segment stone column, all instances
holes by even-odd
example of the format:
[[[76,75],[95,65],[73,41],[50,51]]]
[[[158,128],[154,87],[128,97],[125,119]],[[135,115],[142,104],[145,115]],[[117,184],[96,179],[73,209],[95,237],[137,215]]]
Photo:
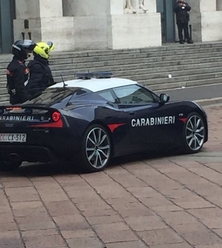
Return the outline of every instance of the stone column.
[[[199,0],[200,2],[200,12],[211,12],[216,11],[216,0],[209,0],[211,1],[207,0]]]
[[[190,13],[190,24],[192,24],[193,30],[193,37],[194,41],[214,41],[221,40],[222,38],[221,30],[222,20],[222,11],[217,11],[217,7],[222,0],[187,0],[187,2],[191,5],[192,9]]]
[[[222,13],[221,11],[217,11],[217,0],[209,0],[211,1],[204,0],[200,0],[200,8],[201,16],[202,36],[202,41],[214,41],[221,40],[222,38],[221,30],[222,22]]]
[[[52,0],[54,1],[48,0],[16,0],[16,19],[31,19],[43,17],[51,18],[54,17],[61,17],[62,15],[62,0]]]
[[[125,10],[126,0],[74,0],[76,1],[69,0],[65,0],[67,6],[65,15],[74,16],[74,21],[75,45],[77,49],[113,49],[136,48],[161,45],[161,29],[159,13],[156,13],[156,4],[155,0],[145,0],[144,5],[149,9],[146,12],[137,10],[137,12],[133,14],[125,14],[124,8]],[[138,0],[130,0],[133,2]]]
[[[72,40],[67,39],[74,30],[73,25],[73,18],[69,17],[64,18],[63,13],[62,0],[16,0],[16,18],[14,21],[14,38],[15,40],[24,38],[23,37],[22,33],[25,34],[24,37],[26,39],[32,38],[31,39],[36,42],[43,40],[44,41],[52,40],[55,44],[55,50],[61,50],[64,46],[68,49],[74,49],[74,44]]]

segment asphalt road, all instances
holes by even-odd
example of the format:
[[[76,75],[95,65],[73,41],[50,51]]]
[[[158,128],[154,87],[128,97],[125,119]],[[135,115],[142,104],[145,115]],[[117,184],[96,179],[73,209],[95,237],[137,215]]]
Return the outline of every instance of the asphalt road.
[[[222,99],[222,84],[214,84],[216,85],[211,85],[201,86],[195,87],[181,88],[170,90],[165,90],[157,91],[155,92],[159,94],[161,93],[165,93],[169,95],[170,96],[170,100],[174,101],[179,100],[203,100],[207,99],[220,98]]]

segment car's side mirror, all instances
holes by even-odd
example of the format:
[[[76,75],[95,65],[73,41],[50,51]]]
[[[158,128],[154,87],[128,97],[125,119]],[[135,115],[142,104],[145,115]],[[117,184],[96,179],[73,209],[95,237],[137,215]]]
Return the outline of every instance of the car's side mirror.
[[[161,93],[160,96],[160,103],[164,103],[163,104],[169,101],[170,99],[170,98],[167,94],[163,93]]]

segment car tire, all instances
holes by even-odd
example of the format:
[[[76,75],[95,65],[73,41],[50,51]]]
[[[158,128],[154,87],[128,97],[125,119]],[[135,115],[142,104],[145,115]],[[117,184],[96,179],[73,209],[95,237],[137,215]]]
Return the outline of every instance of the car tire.
[[[185,153],[196,153],[200,151],[204,143],[206,134],[206,128],[205,123],[202,117],[197,113],[191,113],[187,118],[184,129],[184,133],[183,138],[184,149]]]
[[[10,171],[18,169],[22,163],[21,161],[16,161],[16,162],[8,160],[2,160],[4,161],[0,161],[0,171]]]
[[[82,169],[87,172],[97,172],[103,170],[108,164],[110,160],[111,154],[111,145],[110,136],[107,130],[102,126],[98,124],[94,124],[89,127],[85,133],[83,140],[81,155],[81,169]]]

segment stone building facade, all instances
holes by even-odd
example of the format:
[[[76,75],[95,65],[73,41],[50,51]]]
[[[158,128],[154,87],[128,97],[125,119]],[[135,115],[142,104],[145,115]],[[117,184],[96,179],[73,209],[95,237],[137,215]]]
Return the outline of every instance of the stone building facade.
[[[56,45],[56,51],[103,49],[117,49],[140,48],[152,46],[160,46],[166,42],[175,42],[177,39],[177,32],[173,10],[173,5],[176,0],[52,0],[9,0],[8,6],[2,6],[8,1],[0,0],[1,14],[1,20],[6,9],[10,14],[11,22],[11,28],[6,35],[2,29],[1,53],[7,52],[10,48],[11,41],[26,38],[30,38],[35,41],[46,40],[52,40]],[[222,0],[186,0],[192,8],[190,15],[190,23],[192,26],[192,37],[195,42],[217,41],[222,39],[222,34],[221,30],[222,22]]]

